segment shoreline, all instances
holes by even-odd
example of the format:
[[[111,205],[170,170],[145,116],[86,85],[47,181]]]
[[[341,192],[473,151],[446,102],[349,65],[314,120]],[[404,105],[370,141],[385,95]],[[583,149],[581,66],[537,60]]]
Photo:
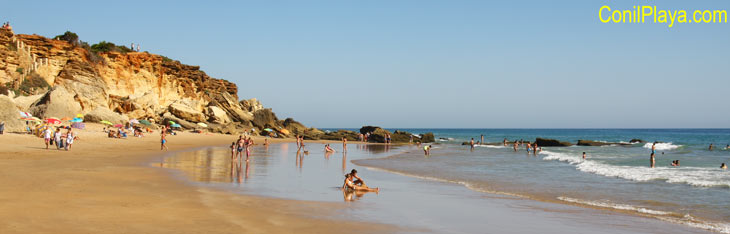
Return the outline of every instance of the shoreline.
[[[247,232],[286,233],[297,232],[340,233],[342,229],[365,233],[376,232],[393,232],[399,229],[388,225],[338,220],[331,218],[343,205],[279,199],[237,194],[208,188],[196,187],[175,179],[166,171],[149,168],[150,161],[187,150],[216,146],[234,139],[234,135],[180,133],[176,136],[168,136],[168,146],[175,150],[159,152],[159,136],[154,133],[142,138],[115,139],[106,137],[100,127],[90,123],[85,130],[79,131],[80,137],[69,152],[43,149],[43,140],[32,135],[18,134],[0,135],[0,141],[5,147],[1,148],[0,166],[6,169],[0,172],[0,182],[6,186],[0,192],[0,198],[7,204],[0,208],[0,233],[78,233],[83,232],[106,233],[226,233]],[[288,140],[270,140],[270,142],[285,142]],[[255,138],[259,144],[264,138]]]

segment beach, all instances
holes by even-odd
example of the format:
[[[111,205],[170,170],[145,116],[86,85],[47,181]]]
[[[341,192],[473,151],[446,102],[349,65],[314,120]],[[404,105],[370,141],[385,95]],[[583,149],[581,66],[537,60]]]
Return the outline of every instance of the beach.
[[[341,233],[341,229],[359,233],[386,232],[394,229],[386,225],[318,218],[308,215],[314,213],[326,218],[343,204],[299,201],[295,202],[257,196],[243,196],[222,191],[191,186],[172,178],[168,172],[150,167],[149,163],[162,158],[167,153],[159,151],[159,132],[143,138],[114,139],[107,138],[100,125],[89,124],[86,130],[78,131],[79,137],[71,151],[46,150],[42,139],[30,135],[8,134],[0,135],[0,142],[3,146],[0,152],[0,165],[3,169],[0,173],[0,198],[3,204],[0,208],[0,233],[286,233],[297,232],[320,233]],[[168,136],[170,152],[189,150],[197,147],[222,145],[236,138],[231,135],[182,133],[176,136]]]
[[[263,146],[263,138],[255,137],[256,142],[249,162],[232,163],[228,145],[237,138],[233,135],[182,133],[168,137],[169,152],[159,150],[158,134],[154,133],[142,138],[115,139],[106,137],[99,125],[91,124],[79,133],[79,137],[71,151],[45,150],[42,139],[30,135],[10,134],[0,135],[3,146],[0,177],[4,186],[0,193],[4,204],[0,209],[0,233],[283,233],[340,233],[344,230],[357,233],[645,233],[707,233],[706,229],[692,227],[630,212],[623,212],[607,207],[545,201],[513,193],[509,190],[488,190],[453,179],[445,179],[436,171],[449,169],[450,165],[431,165],[428,174],[411,169],[426,165],[422,159],[444,159],[445,155],[458,156],[452,145],[436,144],[432,158],[424,158],[420,148],[412,145],[348,144],[348,153],[343,153],[340,141],[306,141],[307,154],[297,152],[296,145],[289,140],[270,139],[270,146]],[[356,168],[369,186],[382,188],[379,193],[351,194],[341,192],[342,175]],[[328,142],[337,152],[329,154],[322,152]]]

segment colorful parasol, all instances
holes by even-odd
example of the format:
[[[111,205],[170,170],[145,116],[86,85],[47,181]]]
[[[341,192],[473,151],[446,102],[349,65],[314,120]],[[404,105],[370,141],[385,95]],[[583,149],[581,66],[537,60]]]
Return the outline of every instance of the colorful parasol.
[[[105,120],[101,121],[100,123],[108,125],[112,125],[114,124],[109,121]]]

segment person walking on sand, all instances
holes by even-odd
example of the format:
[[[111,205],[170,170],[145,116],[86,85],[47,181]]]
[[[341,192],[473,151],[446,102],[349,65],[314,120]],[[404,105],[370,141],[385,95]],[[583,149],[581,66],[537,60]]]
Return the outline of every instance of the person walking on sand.
[[[61,150],[59,149],[64,148],[64,145],[62,139],[62,135],[60,128],[57,128],[54,134],[54,139],[56,143],[57,150]]]
[[[71,129],[70,127],[66,135],[66,144],[65,149],[68,151],[70,151],[73,143],[75,139],[75,138],[72,127]]]
[[[163,127],[161,131],[161,150],[169,150],[167,146],[166,145],[166,127]]]
[[[347,152],[347,138],[345,137],[342,138],[343,146],[343,152]]]
[[[43,132],[44,140],[46,148],[47,149],[49,149],[49,145],[51,141],[52,133],[52,131],[50,127],[47,127]]]
[[[3,135],[4,133],[5,126],[5,122],[3,121],[1,122],[0,123],[0,135]]]

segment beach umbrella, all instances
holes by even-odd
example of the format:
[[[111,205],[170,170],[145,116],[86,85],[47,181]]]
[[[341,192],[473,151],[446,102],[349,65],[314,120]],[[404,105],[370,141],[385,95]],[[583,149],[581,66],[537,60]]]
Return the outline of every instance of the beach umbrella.
[[[290,132],[286,129],[281,129],[280,131],[282,134],[289,135]]]
[[[139,124],[140,122],[136,119],[130,119],[129,122],[133,124]]]
[[[29,121],[34,121],[36,120],[30,117],[22,117],[19,119]]]
[[[114,124],[109,121],[105,120],[101,121],[100,123],[108,125],[112,125]]]
[[[39,122],[42,120],[37,117],[29,117],[32,119],[36,121],[40,121]]]
[[[71,120],[69,121],[71,122],[83,122],[83,119],[79,118],[75,118]]]
[[[49,118],[45,119],[45,122],[49,124],[59,124],[62,122],[59,119],[55,118]]]
[[[70,117],[65,117],[60,120],[62,121],[68,121],[73,119]]]
[[[142,124],[147,125],[152,125],[150,124],[152,123],[147,120],[140,120],[139,122]]]
[[[180,128],[181,128],[181,125],[179,124],[172,124],[171,127]]]
[[[80,122],[75,122],[77,123],[72,123],[71,126],[72,128],[83,129],[85,128],[85,124]]]
[[[204,123],[200,122],[201,123],[197,123],[197,125],[204,128],[208,127],[208,125]]]
[[[173,121],[172,120],[168,121],[169,123],[170,124],[175,125],[173,124],[177,124]]]
[[[117,124],[112,127],[118,128],[122,128],[124,126],[121,124]]]
[[[262,130],[269,132],[272,132],[273,130],[269,128],[266,128]]]
[[[77,114],[76,117],[79,118],[83,118],[83,115],[81,114]]]
[[[20,116],[25,118],[29,118],[32,117],[32,114],[29,114],[31,113],[19,111]]]

